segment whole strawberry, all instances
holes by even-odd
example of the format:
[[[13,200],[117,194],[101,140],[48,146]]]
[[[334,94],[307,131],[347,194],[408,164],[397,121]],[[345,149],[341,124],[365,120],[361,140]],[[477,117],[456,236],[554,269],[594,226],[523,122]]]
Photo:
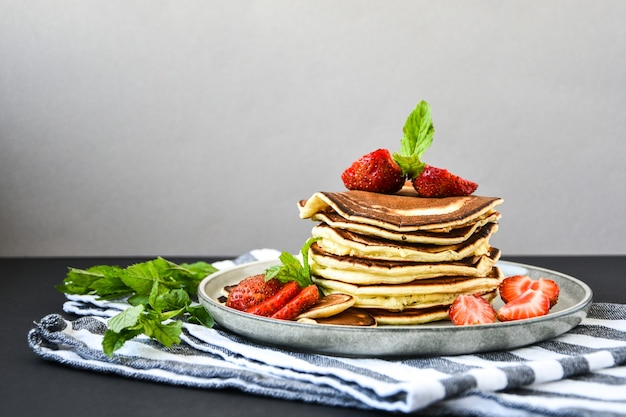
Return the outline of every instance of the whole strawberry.
[[[342,173],[341,177],[344,184],[348,189],[390,194],[398,192],[405,183],[405,177],[401,168],[393,158],[387,149],[378,149],[361,157],[355,161]]]
[[[472,194],[477,188],[478,184],[460,177],[444,169],[426,165],[424,169],[412,182],[414,188],[420,197],[430,197],[434,198],[456,196],[463,196]]]

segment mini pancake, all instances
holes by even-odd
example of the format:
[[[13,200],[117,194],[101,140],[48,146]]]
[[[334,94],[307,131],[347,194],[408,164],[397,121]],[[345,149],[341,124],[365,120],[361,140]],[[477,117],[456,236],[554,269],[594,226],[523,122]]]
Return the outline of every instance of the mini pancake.
[[[436,306],[427,308],[406,310],[400,312],[381,309],[365,309],[376,321],[380,325],[413,325],[430,323],[449,319],[448,312],[448,306]]]
[[[327,317],[311,318],[306,318],[308,317],[298,319],[299,322],[306,323],[326,325],[360,326],[363,327],[376,327],[377,325],[376,319],[368,312],[365,310],[351,307],[335,315]]]
[[[490,250],[489,240],[492,234],[496,232],[498,227],[496,223],[488,223],[471,236],[467,241],[458,244],[444,245],[421,244],[393,241],[360,234],[341,229],[336,229],[324,224],[317,225],[312,231],[312,236],[323,238],[316,243],[326,252],[334,255],[389,260],[396,260],[420,262],[444,262],[455,261],[470,257],[486,255]]]
[[[483,216],[493,211],[495,207],[504,201],[500,198],[470,195],[464,196],[437,198],[421,198],[416,196],[401,194],[383,194],[351,190],[343,192],[317,192],[307,200],[299,201],[300,218],[310,218],[317,213],[332,210],[348,221],[358,223],[362,223],[397,232],[407,232],[421,230],[429,230],[446,231],[456,228],[470,225]]]
[[[326,252],[315,242],[311,247],[309,253],[309,261],[312,273],[322,278],[360,285],[385,284],[400,284],[410,282],[419,279],[425,279],[443,276],[468,276],[479,277],[488,275],[500,256],[500,250],[490,246],[488,254],[447,262],[427,262],[395,261],[371,259],[334,255]]]
[[[460,227],[442,231],[430,230],[403,232],[398,232],[367,224],[352,222],[349,221],[333,211],[325,211],[313,214],[311,220],[318,221],[326,224],[333,228],[345,230],[360,234],[378,237],[384,239],[409,243],[433,244],[442,245],[450,245],[462,243],[468,239],[480,228],[490,223],[496,223],[501,218],[501,214],[496,211],[492,211],[481,216],[472,224]]]
[[[425,308],[441,305],[450,305],[459,295],[480,294],[485,294],[496,291],[503,278],[502,272],[495,266],[487,277],[468,277],[456,276],[442,277],[423,280],[417,280],[403,284],[386,285],[382,284],[376,285],[356,285],[338,281],[330,280],[314,276],[313,280],[320,288],[324,294],[342,293],[351,295],[355,301],[354,306],[361,308],[379,308],[390,310],[402,311],[406,309]]]

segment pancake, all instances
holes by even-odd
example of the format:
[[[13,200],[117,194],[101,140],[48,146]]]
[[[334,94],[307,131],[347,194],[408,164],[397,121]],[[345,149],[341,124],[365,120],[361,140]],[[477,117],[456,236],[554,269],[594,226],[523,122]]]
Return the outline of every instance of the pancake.
[[[311,247],[309,254],[311,272],[315,275],[328,279],[363,285],[380,284],[398,284],[410,282],[416,279],[425,279],[443,276],[471,276],[478,277],[487,275],[500,256],[500,250],[490,247],[489,252],[485,255],[467,258],[461,260],[448,262],[428,262],[394,261],[370,259],[335,255],[326,252],[315,242]]]
[[[486,255],[490,250],[489,240],[492,234],[496,232],[498,227],[496,223],[490,223],[480,228],[467,239],[461,243],[448,245],[436,245],[394,241],[356,233],[342,229],[336,229],[322,223],[314,227],[312,231],[312,236],[323,238],[316,243],[326,252],[335,255],[388,260],[398,260],[420,262],[444,262],[455,261],[470,257]]]
[[[487,276],[479,277],[449,276],[420,280],[416,280],[402,284],[356,285],[314,276],[313,281],[317,284],[324,294],[338,293],[351,295],[355,301],[354,306],[362,308],[378,308],[401,311],[408,308],[426,308],[441,305],[450,305],[459,295],[476,294],[485,294],[496,290],[503,279],[503,275],[499,268],[494,267]]]
[[[333,211],[324,211],[313,214],[311,220],[322,222],[333,228],[347,230],[352,232],[381,238],[385,239],[410,243],[449,245],[461,243],[468,239],[480,228],[489,223],[496,223],[501,217],[500,213],[496,211],[491,211],[477,218],[475,222],[469,225],[450,229],[442,232],[434,230],[423,230],[404,232],[398,232],[371,225],[349,221]]]
[[[376,319],[377,325],[410,325],[423,324],[445,320],[449,319],[448,313],[449,305],[437,306],[424,308],[408,309],[401,311],[394,311],[385,309],[373,308],[363,309]],[[489,301],[493,300],[497,295],[497,290],[481,295]]]
[[[320,212],[333,211],[350,222],[360,223],[398,232],[407,232],[425,230],[444,232],[452,229],[471,225],[484,216],[494,211],[494,207],[503,202],[501,198],[478,196],[472,195],[468,196],[437,198],[422,198],[415,196],[399,194],[383,194],[351,190],[341,192],[317,192],[310,198],[299,202],[300,217],[304,219],[309,218]]]
[[[491,301],[497,294],[497,289],[503,279],[502,272],[495,265],[501,254],[499,249],[490,246],[490,238],[497,232],[500,214],[495,208],[504,201],[500,198],[469,195],[443,198],[420,198],[410,186],[396,194],[381,194],[352,190],[341,192],[316,192],[309,199],[298,201],[301,218],[319,222],[312,230],[312,237],[320,238],[309,248],[309,263],[313,281],[324,294],[348,294],[354,299],[353,309],[365,311],[375,318],[379,325],[418,324],[448,319],[448,307],[461,295],[480,295]]]

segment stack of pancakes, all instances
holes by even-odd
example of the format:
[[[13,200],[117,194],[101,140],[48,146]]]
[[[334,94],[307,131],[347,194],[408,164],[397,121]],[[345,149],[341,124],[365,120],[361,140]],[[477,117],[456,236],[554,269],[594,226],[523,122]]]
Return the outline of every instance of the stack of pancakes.
[[[495,264],[501,252],[489,244],[490,237],[497,231],[500,214],[494,208],[504,201],[497,197],[469,196],[438,198],[421,198],[407,186],[399,193],[391,195],[359,191],[331,192],[317,192],[308,199],[299,202],[300,217],[320,222],[312,229],[312,236],[321,238],[311,246],[309,260],[314,281],[325,294],[336,293],[351,294],[355,299],[355,307],[365,309],[374,316],[379,324],[414,324],[446,319],[449,306],[460,294],[479,294],[490,300],[494,298],[503,276]]]

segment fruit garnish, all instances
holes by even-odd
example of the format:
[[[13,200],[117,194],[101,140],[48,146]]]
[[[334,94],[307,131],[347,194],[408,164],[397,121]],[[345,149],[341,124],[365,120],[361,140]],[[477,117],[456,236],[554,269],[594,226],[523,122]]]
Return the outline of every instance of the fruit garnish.
[[[528,289],[521,295],[507,303],[498,310],[497,315],[498,320],[503,321],[508,321],[525,319],[547,315],[550,309],[550,299],[543,292],[532,289]]]
[[[279,291],[284,284],[276,279],[266,280],[264,273],[244,278],[240,283],[232,288],[229,292],[226,301],[226,306],[242,311],[245,311],[259,304]]]
[[[404,135],[401,141],[401,152],[391,154],[388,150],[382,148],[362,156],[351,164],[341,175],[343,182],[347,189],[390,194],[398,192],[403,186],[407,178],[411,179],[417,176],[423,170],[424,166],[420,159],[425,150],[431,145],[434,133],[434,128],[432,123],[430,106],[422,100],[411,113],[407,119],[403,128]]]
[[[420,197],[441,197],[471,195],[479,186],[474,182],[462,178],[444,169],[433,167],[422,162],[422,157],[425,151],[431,146],[435,130],[433,125],[430,106],[425,101],[421,101],[411,113],[407,119],[403,128],[403,135],[400,152],[391,153],[386,149],[382,148],[364,155],[352,163],[342,174],[342,180],[347,189],[390,194],[400,191],[407,180],[411,182]]]
[[[507,303],[519,297],[529,289],[540,291],[544,293],[549,298],[551,307],[557,303],[560,291],[558,284],[553,280],[542,278],[535,280],[525,275],[516,275],[504,279],[499,287],[499,292],[500,296],[505,303]]]
[[[426,165],[424,169],[412,182],[414,188],[420,197],[428,197],[433,198],[453,196],[462,196],[472,194],[478,187],[477,183],[467,180],[444,169]]]
[[[370,153],[364,155],[355,161],[342,173],[341,177],[344,184],[349,190],[357,190],[388,194],[392,194],[397,192],[401,189],[405,182],[405,176],[403,171],[392,157],[390,153],[387,149],[378,149]]]
[[[246,312],[251,314],[268,317],[271,316],[284,306],[301,291],[301,288],[296,281],[289,281],[281,287],[281,289],[273,295],[262,302],[246,310]]]
[[[496,312],[493,306],[486,299],[479,295],[460,295],[455,300],[450,307],[448,313],[453,324],[458,325],[470,325],[494,323],[496,320]]]
[[[271,317],[276,319],[285,320],[292,320],[305,311],[317,303],[319,299],[319,291],[316,285],[310,285],[300,290],[300,292],[275,313]]]

